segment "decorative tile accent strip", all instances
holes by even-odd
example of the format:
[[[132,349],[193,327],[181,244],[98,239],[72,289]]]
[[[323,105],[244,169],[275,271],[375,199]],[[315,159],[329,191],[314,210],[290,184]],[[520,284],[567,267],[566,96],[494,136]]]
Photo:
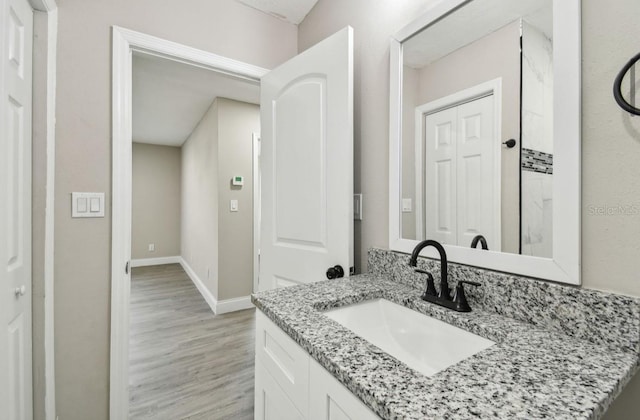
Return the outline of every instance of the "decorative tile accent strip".
[[[478,305],[489,311],[597,344],[605,345],[613,349],[628,351],[640,354],[640,298],[636,298],[562,285],[540,280],[453,263],[448,263],[449,287],[455,286],[456,282],[461,279],[479,282],[483,286],[465,288],[466,295],[471,306]],[[382,276],[396,282],[423,290],[425,277],[416,273],[408,265],[409,255],[393,251],[371,248],[368,254],[368,267],[369,273]],[[420,257],[417,266],[432,273],[439,288],[440,265],[438,261]]]
[[[537,173],[553,174],[553,154],[551,154],[540,151],[524,148],[523,147],[521,152],[522,162],[522,169],[526,171],[539,172]]]

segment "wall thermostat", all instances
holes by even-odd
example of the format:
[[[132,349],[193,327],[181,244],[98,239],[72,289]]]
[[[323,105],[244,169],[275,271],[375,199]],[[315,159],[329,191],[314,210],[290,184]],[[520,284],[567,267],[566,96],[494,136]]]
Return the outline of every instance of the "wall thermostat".
[[[244,184],[244,177],[242,176],[234,176],[232,180],[232,185],[237,186],[243,186]]]

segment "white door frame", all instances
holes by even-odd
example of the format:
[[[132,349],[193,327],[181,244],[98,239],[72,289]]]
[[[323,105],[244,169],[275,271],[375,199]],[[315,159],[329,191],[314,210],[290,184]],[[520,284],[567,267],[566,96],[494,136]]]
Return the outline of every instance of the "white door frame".
[[[423,177],[424,173],[423,166],[424,151],[423,147],[424,129],[423,120],[426,115],[433,113],[487,96],[494,95],[494,134],[495,138],[494,153],[494,165],[493,169],[494,179],[494,202],[492,206],[496,210],[494,216],[494,225],[496,229],[494,233],[496,240],[494,245],[495,249],[501,249],[501,154],[502,147],[501,142],[502,114],[502,77],[491,80],[416,107],[415,112],[415,203],[416,225],[416,234],[419,239],[424,236],[423,215]]]
[[[253,155],[253,183],[252,181],[253,189],[253,246],[254,250],[253,255],[253,293],[259,291],[259,275],[260,253],[260,220],[261,216],[260,201],[260,148],[261,146],[259,133],[252,133]]]
[[[149,54],[215,71],[257,83],[268,70],[252,65],[142,33],[119,27],[113,25],[112,38],[113,42],[112,69],[112,174],[112,255],[111,278],[111,337],[110,360],[110,419],[115,420],[128,418],[129,399],[128,376],[130,275],[124,269],[130,262],[131,233],[132,111],[132,53],[137,52]]]
[[[44,400],[45,420],[57,420],[56,405],[55,378],[54,313],[54,233],[55,161],[55,141],[56,89],[58,13],[56,0],[30,0],[35,11],[46,13],[46,30],[47,34],[46,49],[46,85],[40,94],[46,98],[46,182],[43,267],[44,281],[44,369],[45,379]],[[42,29],[43,22],[34,18],[34,30]],[[39,49],[34,43],[34,52]],[[36,86],[34,86],[34,95],[36,92]],[[45,54],[43,50],[39,52]]]

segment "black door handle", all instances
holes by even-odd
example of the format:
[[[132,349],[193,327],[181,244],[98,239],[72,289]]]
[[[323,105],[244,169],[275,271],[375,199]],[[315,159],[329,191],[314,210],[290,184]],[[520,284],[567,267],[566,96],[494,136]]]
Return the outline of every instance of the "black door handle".
[[[330,267],[326,272],[326,275],[328,279],[332,279],[344,277],[344,272],[343,268],[339,265],[335,265],[334,267]]]

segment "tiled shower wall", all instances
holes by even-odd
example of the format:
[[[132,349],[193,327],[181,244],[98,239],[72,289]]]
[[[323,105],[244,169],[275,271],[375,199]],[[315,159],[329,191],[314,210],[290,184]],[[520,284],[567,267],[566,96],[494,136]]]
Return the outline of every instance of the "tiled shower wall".
[[[553,136],[553,67],[552,58],[553,50],[552,41],[541,31],[523,20],[522,25],[522,117],[521,182],[521,254],[545,257],[552,257],[552,242]]]

